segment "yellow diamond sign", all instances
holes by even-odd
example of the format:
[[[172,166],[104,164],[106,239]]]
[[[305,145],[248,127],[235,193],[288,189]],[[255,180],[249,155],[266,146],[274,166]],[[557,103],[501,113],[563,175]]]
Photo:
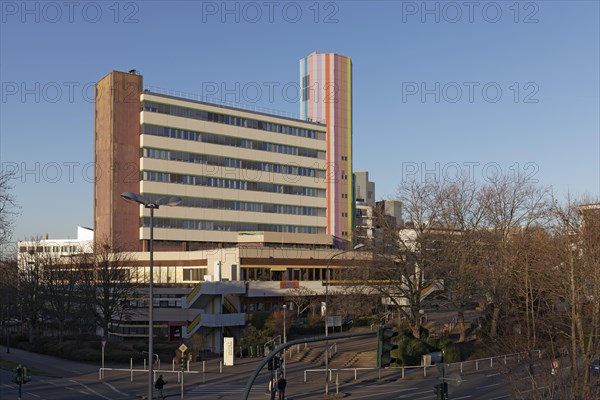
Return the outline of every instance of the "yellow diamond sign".
[[[179,348],[179,350],[183,353],[189,348],[184,344],[180,344],[182,345]]]

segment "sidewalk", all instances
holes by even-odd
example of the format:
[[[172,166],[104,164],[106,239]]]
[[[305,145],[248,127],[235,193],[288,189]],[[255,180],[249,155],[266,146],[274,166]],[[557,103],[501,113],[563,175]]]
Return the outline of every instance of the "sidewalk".
[[[97,373],[100,366],[99,364],[91,364],[66,360],[55,357],[26,351],[16,348],[10,347],[10,353],[6,352],[6,346],[0,346],[0,359],[7,360],[30,368],[34,368],[40,371],[43,371],[45,376],[59,378],[73,377],[93,373]]]

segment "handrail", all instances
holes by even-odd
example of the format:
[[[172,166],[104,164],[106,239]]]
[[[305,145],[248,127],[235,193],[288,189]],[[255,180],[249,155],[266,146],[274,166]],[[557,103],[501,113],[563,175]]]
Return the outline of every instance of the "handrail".
[[[193,301],[196,296],[200,291],[202,288],[203,283],[201,282],[194,287],[194,288],[186,297],[186,305],[189,305]]]
[[[460,372],[463,373],[463,364],[470,363],[475,363],[475,371],[479,371],[479,364],[487,360],[489,361],[489,369],[494,367],[493,359],[503,359],[506,366],[508,357],[517,357],[517,362],[521,361],[523,355],[529,353],[538,353],[538,357],[541,358],[542,354],[542,350],[539,349],[528,352],[513,353],[490,357],[483,358],[474,360],[470,360],[447,364],[449,369],[450,367],[459,365],[460,369]],[[427,369],[436,367],[436,365],[414,365],[412,366],[392,366],[384,368],[389,370],[397,369],[401,370],[401,378],[405,378],[405,370],[417,369],[422,368],[423,370],[423,376],[427,376]],[[331,371],[355,371],[355,381],[356,379],[356,370],[373,370],[379,368],[373,367],[357,367],[355,368],[328,368],[329,378],[331,381]],[[307,382],[307,372],[323,372],[324,368],[322,369],[308,369],[304,370],[304,382]]]
[[[263,345],[263,347],[267,346],[269,343],[274,342],[277,340],[279,340],[279,343],[281,343],[281,335],[278,335],[276,336],[272,339],[268,341],[266,341]]]
[[[238,313],[238,311],[231,301],[225,297],[224,298],[224,305],[226,309],[232,313]]]
[[[201,322],[202,315],[200,312],[194,319],[186,328],[186,332],[187,334],[191,334],[196,326]]]

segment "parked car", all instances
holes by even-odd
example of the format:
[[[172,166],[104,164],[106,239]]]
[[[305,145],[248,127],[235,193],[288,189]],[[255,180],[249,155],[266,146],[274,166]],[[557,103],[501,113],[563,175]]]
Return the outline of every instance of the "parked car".
[[[590,366],[590,374],[594,376],[600,376],[600,358],[595,358],[597,359],[593,360]]]

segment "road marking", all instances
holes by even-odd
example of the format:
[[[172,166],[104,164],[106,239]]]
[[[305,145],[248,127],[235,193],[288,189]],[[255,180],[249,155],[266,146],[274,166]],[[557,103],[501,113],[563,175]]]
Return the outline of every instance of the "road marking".
[[[30,392],[29,392],[26,394],[39,398],[40,398],[42,397],[38,395]]]
[[[202,386],[198,386],[189,391],[192,393],[199,394],[208,394],[223,393],[228,392],[226,393],[237,392],[243,392],[245,389],[245,385],[237,385],[234,384],[230,385],[220,385]]]
[[[484,386],[480,386],[476,388],[478,389],[482,389],[491,387],[500,385],[500,383],[495,383],[493,384],[486,385]]]
[[[468,396],[457,397],[453,397],[452,400],[456,400],[465,399],[472,398],[472,396],[470,395],[466,395]]]
[[[503,396],[495,397],[488,400],[498,400],[511,397],[511,395],[505,395]]]
[[[83,387],[90,392],[104,399],[109,400],[113,400],[112,398],[108,397],[105,396],[97,392],[86,385],[81,383],[74,380],[70,380],[68,381],[73,382]],[[86,392],[85,394],[87,394]]]
[[[428,393],[429,394],[433,393],[433,391],[432,390],[428,390],[426,391],[418,392],[402,395],[397,398],[407,398],[416,395]],[[419,388],[418,388],[416,389],[421,389]]]
[[[101,382],[106,385],[114,391],[127,397],[129,396],[129,395],[125,393],[118,390],[117,388],[110,384],[106,382]]]

